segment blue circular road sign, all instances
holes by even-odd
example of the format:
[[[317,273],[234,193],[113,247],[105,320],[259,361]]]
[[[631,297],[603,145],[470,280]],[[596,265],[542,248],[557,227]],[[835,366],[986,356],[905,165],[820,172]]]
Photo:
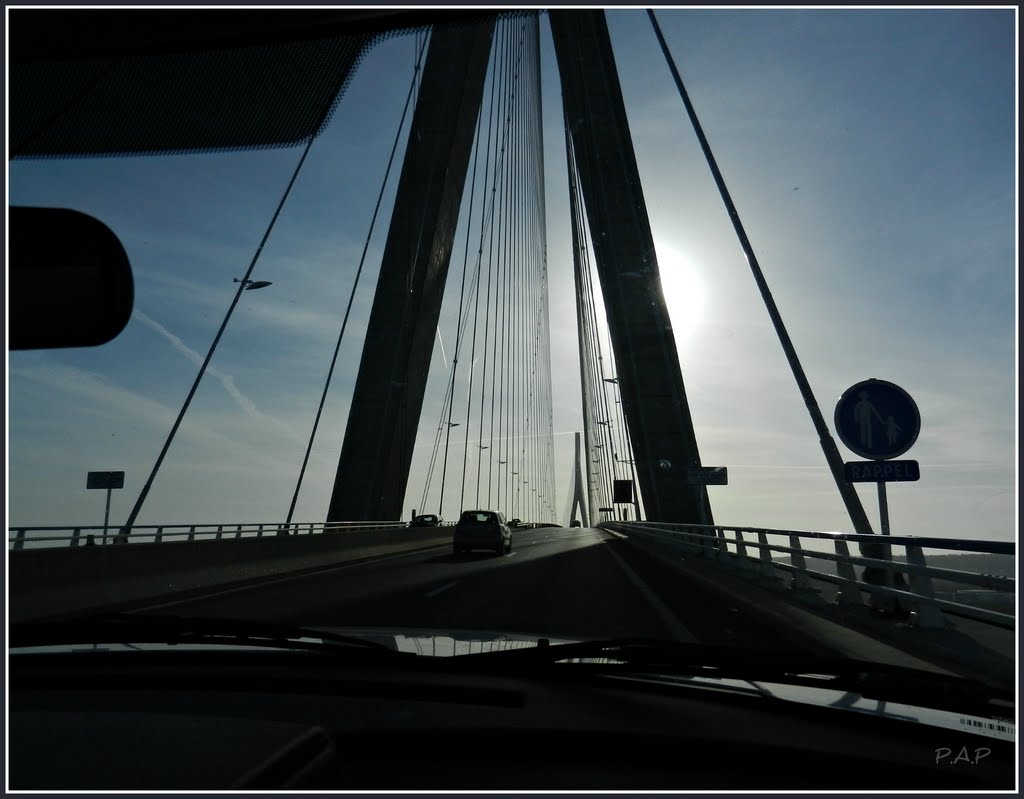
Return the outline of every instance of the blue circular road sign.
[[[883,380],[871,379],[857,383],[845,391],[836,406],[834,419],[836,431],[844,444],[854,453],[868,459],[885,460],[898,457],[910,449],[917,439],[920,429],[920,415],[916,404],[907,392],[895,384]]]

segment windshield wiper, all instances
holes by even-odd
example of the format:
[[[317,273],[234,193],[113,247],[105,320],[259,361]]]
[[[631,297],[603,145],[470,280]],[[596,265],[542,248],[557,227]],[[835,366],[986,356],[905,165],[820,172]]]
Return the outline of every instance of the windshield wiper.
[[[405,659],[417,657],[415,653],[401,652],[380,642],[320,629],[297,626],[281,623],[235,619],[191,617],[163,614],[116,613],[54,621],[17,623],[11,626],[9,632],[10,648],[78,644],[191,644],[264,647],[280,649],[298,649],[336,653],[343,651],[365,651]]]
[[[993,713],[991,702],[1000,703],[1012,715],[1015,698],[1013,694],[963,676],[891,664],[840,657],[758,650],[746,648],[640,638],[621,638],[552,645],[542,638],[534,647],[461,655],[454,658],[462,668],[481,671],[538,672],[558,673],[556,668],[570,664],[592,671],[633,676],[660,675],[729,679],[799,685],[858,693],[863,697],[965,712]]]

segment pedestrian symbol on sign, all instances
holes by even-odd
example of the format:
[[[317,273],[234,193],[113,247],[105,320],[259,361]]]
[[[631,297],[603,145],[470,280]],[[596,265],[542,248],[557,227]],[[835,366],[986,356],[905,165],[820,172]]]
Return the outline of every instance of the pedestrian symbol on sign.
[[[894,417],[890,415],[887,420],[886,429],[887,443],[892,447],[898,439],[898,435],[902,428],[895,422]]]
[[[858,425],[860,443],[869,450],[873,445],[873,431],[872,422],[876,418],[880,424],[884,422],[876,407],[870,402],[868,391],[860,391],[858,395],[859,400],[854,407],[854,418]]]
[[[843,442],[851,450],[862,457],[874,460],[885,460],[897,457],[912,447],[916,440],[920,429],[920,417],[916,404],[907,392],[898,386],[883,380],[871,379],[855,384],[844,393],[837,404],[835,414],[836,431]]]

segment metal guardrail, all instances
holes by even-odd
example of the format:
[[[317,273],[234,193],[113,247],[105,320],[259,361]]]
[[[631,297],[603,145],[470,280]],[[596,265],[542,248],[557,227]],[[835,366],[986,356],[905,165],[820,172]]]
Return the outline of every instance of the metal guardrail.
[[[696,554],[730,564],[769,580],[789,576],[791,588],[798,591],[813,592],[812,579],[837,586],[836,604],[849,607],[863,605],[863,594],[867,593],[873,601],[886,597],[904,601],[912,607],[911,621],[914,626],[933,629],[946,627],[945,613],[967,618],[1004,629],[1015,630],[1015,615],[938,597],[932,581],[939,580],[972,586],[1003,594],[1015,595],[1015,578],[929,566],[926,561],[924,549],[1016,556],[1016,544],[1005,542],[797,531],[727,526],[706,526],[658,523],[602,522],[601,527],[614,531],[654,536]],[[836,564],[836,575],[807,567],[808,558],[832,561]],[[885,575],[884,584],[866,581],[857,575],[856,565]],[[849,544],[857,544],[880,557],[852,556]],[[829,543],[834,552],[808,548],[808,542]],[[893,548],[904,550],[904,561],[893,560]],[[791,556],[789,564],[773,558],[773,552]]]
[[[385,522],[349,521],[329,523],[317,522],[289,523],[168,524],[164,525],[135,525],[127,537],[121,536],[120,528],[96,526],[9,527],[9,548],[13,550],[61,546],[76,547],[120,543],[161,543],[175,541],[215,540],[260,537],[343,533],[348,530],[389,529],[403,529],[410,526],[406,521]]]

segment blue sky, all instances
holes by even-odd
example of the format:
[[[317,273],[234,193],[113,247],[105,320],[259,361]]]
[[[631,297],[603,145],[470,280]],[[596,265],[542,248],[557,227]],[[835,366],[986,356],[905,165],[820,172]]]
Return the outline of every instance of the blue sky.
[[[678,10],[658,11],[660,22],[825,416],[846,387],[870,376],[895,382],[913,394],[922,413],[922,434],[907,456],[921,462],[922,481],[889,487],[893,533],[1009,539],[1015,531],[1016,107],[1015,18],[1012,10]],[[102,219],[122,238],[136,275],[136,314],[120,338],[101,348],[9,354],[9,522],[21,525],[97,524],[102,522],[103,493],[84,490],[87,470],[125,470],[127,482],[111,503],[114,524],[127,516],[215,331],[301,152],[294,149],[147,158],[15,162],[9,166],[9,202],[78,208]],[[386,41],[365,59],[323,136],[317,140],[253,277],[274,281],[272,288],[244,295],[139,519],[140,524],[282,520],[285,515],[411,74],[415,40],[402,37]],[[719,523],[830,530],[850,529],[806,413],[644,12],[620,9],[607,15],[703,463],[729,467],[730,485],[709,489]],[[560,97],[547,24],[541,21],[556,464],[560,508],[571,470],[572,432],[581,428]],[[324,518],[388,217],[382,214],[296,513],[298,521]],[[417,506],[445,376],[435,357],[405,510]],[[452,350],[451,291],[441,318],[445,348]],[[878,519],[874,488],[859,488],[871,519]]]

